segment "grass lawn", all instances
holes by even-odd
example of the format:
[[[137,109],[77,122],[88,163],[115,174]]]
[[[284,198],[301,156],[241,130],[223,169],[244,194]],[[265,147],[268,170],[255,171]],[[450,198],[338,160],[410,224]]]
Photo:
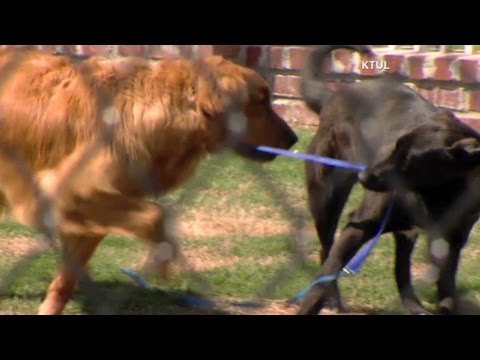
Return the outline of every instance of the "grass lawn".
[[[66,309],[66,314],[86,314],[109,313],[132,314],[295,314],[296,306],[287,306],[284,301],[306,286],[319,269],[318,258],[319,245],[306,206],[303,162],[282,157],[267,165],[252,164],[230,153],[211,158],[203,164],[195,179],[181,189],[160,201],[177,212],[176,230],[186,262],[176,266],[172,279],[167,283],[149,276],[147,281],[157,286],[155,290],[143,290],[121,272],[124,267],[139,268],[146,251],[141,242],[134,239],[111,236],[102,243],[91,262],[92,283],[82,285]],[[0,223],[0,313],[35,313],[54,274],[56,258],[52,251],[30,254],[42,242],[37,234],[6,219]],[[385,235],[367,262],[361,274],[355,277],[341,279],[340,284],[348,310],[357,313],[403,313],[393,278],[394,243],[391,235]],[[476,227],[463,254],[459,277],[459,286],[463,291],[463,313],[477,312],[480,301],[480,227]],[[428,308],[434,306],[435,289],[422,281],[427,264],[425,260],[425,241],[421,238],[415,251],[414,268],[417,292]],[[217,305],[212,309],[198,309],[180,304],[159,289],[182,294],[193,293],[215,301]],[[295,148],[303,152],[313,135],[313,130],[297,129],[301,140]],[[352,193],[345,214],[355,207],[362,195],[362,188],[356,187]]]

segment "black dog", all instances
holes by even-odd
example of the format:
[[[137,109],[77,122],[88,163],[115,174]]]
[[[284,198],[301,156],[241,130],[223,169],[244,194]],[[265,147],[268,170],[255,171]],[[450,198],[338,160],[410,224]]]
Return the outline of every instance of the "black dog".
[[[428,234],[431,258],[438,271],[437,287],[441,313],[452,313],[455,309],[455,280],[460,253],[468,238],[471,230],[480,214],[480,134],[459,121],[453,114],[446,111],[435,114],[431,119],[431,122],[421,125],[399,139],[390,155],[385,159],[359,175],[360,182],[370,190],[377,191],[414,192],[418,202],[410,209],[416,213],[415,223],[426,230]]]
[[[336,273],[343,268],[363,244],[375,235],[390,202],[394,202],[392,213],[383,233],[393,232],[396,242],[395,275],[402,302],[411,313],[426,313],[414,292],[411,282],[410,259],[417,235],[415,228],[419,226],[427,230],[432,239],[443,238],[449,243],[448,259],[436,262],[441,269],[437,283],[441,310],[447,312],[454,311],[453,297],[455,286],[455,276],[459,253],[477,216],[462,215],[451,229],[437,226],[438,222],[448,211],[466,185],[466,175],[475,159],[478,135],[471,129],[460,123],[450,114],[439,109],[414,91],[392,78],[373,79],[346,85],[335,94],[326,87],[322,65],[333,49],[346,48],[369,54],[369,48],[364,46],[321,46],[312,52],[303,74],[303,93],[306,104],[321,115],[321,124],[309,148],[309,153],[377,166],[357,176],[356,172],[310,163],[306,163],[306,173],[309,205],[323,249],[321,259],[323,264],[320,275]],[[300,314],[317,314],[325,304],[341,307],[340,298],[336,282],[313,286],[301,304]],[[369,190],[382,191],[399,188],[395,193],[366,191],[360,206],[351,215],[348,223],[336,241],[334,238],[340,215],[351,190],[359,178]],[[401,176],[397,182],[393,180],[399,166]]]

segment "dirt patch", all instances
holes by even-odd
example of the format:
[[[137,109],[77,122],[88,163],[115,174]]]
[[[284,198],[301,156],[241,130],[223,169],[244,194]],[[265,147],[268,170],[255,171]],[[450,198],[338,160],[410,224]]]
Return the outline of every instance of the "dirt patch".
[[[254,214],[248,213],[244,210],[240,209],[234,211],[221,212],[213,210],[206,211],[204,210],[193,210],[180,214],[176,220],[177,234],[182,237],[195,238],[206,238],[222,236],[226,236],[233,233],[242,235],[259,236],[266,236],[290,232],[290,224],[285,221],[277,220],[273,218],[267,219],[260,219]]]
[[[285,301],[268,301],[264,300],[260,301],[247,301],[243,299],[223,298],[215,298],[214,300],[218,308],[226,311],[232,314],[243,315],[295,315],[298,311],[298,306],[296,305],[290,304]]]
[[[229,298],[216,298],[215,301],[218,307],[232,314],[245,315],[296,315],[299,310],[299,305],[289,303],[283,300],[264,300],[257,302],[253,301],[237,300]],[[323,309],[318,315],[365,315],[368,313],[360,312],[345,312],[341,313],[327,309]]]
[[[208,247],[200,247],[202,248],[191,249],[183,251],[183,254],[192,270],[198,271],[202,271],[209,270],[222,267],[227,267],[236,265],[240,260],[240,258],[233,256],[228,257],[226,256],[219,256],[214,254],[210,251]]]
[[[39,239],[29,237],[21,236],[23,237],[18,237],[0,238],[0,256],[4,255],[7,256],[20,256],[32,251],[39,250],[46,248],[46,244]]]
[[[412,264],[411,270],[412,278],[417,279],[425,279],[427,276],[430,265],[426,263],[415,263],[417,264]]]
[[[461,256],[461,258],[471,260],[476,260],[480,258],[480,249],[476,248],[468,247],[468,246],[462,251]]]
[[[173,264],[173,271],[183,272],[184,271],[204,271],[217,269],[219,268],[236,266],[242,262],[248,262],[248,258],[241,258],[237,256],[219,256],[211,252],[208,247],[203,247],[201,248],[191,249],[183,251],[183,255],[188,266],[183,266],[179,263]],[[256,265],[267,266],[277,263],[288,261],[288,256],[269,256],[258,259],[254,259]]]

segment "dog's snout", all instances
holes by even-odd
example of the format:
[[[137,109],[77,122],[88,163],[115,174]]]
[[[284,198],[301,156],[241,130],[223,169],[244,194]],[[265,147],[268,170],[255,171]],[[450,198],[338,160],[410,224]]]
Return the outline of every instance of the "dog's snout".
[[[290,128],[288,128],[288,133],[287,148],[289,149],[298,142],[298,138],[294,131]]]
[[[277,122],[283,125],[283,133],[282,137],[283,139],[282,147],[286,149],[289,149],[298,142],[298,137],[294,131],[289,125],[286,120],[275,114],[277,119]]]
[[[361,171],[358,175],[358,179],[363,186],[367,189],[373,191],[377,191],[381,192],[389,190],[387,188],[387,187],[386,183],[380,179],[380,177],[371,170],[367,169],[368,170]]]

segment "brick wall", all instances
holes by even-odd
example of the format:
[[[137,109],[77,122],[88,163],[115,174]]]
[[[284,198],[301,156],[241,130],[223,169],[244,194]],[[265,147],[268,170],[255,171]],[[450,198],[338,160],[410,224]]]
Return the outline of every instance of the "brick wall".
[[[309,46],[245,45],[20,45],[1,45],[0,48],[11,47],[36,47],[47,51],[86,56],[97,55],[112,57],[119,56],[140,56],[151,58],[177,57],[198,58],[214,54],[222,55],[237,62],[254,68],[267,78],[273,89],[275,110],[293,124],[305,126],[317,126],[319,118],[305,107],[301,97],[299,72],[311,50]],[[409,50],[397,50],[393,51],[377,50],[375,60],[385,60],[391,69],[387,72],[397,73],[402,77],[405,83],[419,92],[435,104],[454,110],[462,120],[480,131],[480,55],[466,55],[457,53],[443,54],[436,52],[428,53]],[[332,62],[326,67],[339,75],[335,75],[330,85],[334,88],[344,81],[350,81],[380,75],[375,70],[363,71],[360,65],[362,60],[370,60],[348,51],[338,50],[333,55]]]
[[[343,81],[353,81],[381,75],[381,71],[367,70],[362,70],[361,63],[366,60],[374,60],[385,61],[390,69],[386,72],[398,74],[404,83],[416,90],[436,105],[453,110],[460,119],[480,131],[480,54],[474,55],[467,55],[459,53],[444,54],[437,52],[416,52],[412,50],[397,50],[393,51],[377,50],[374,58],[368,58],[347,50],[338,50],[332,55],[332,60],[327,66],[327,71],[337,73],[330,85],[334,89]],[[272,46],[268,48],[268,71],[275,97],[274,104],[277,111],[291,122],[303,125],[318,125],[318,118],[306,108],[301,99],[299,71],[311,51],[310,47],[289,45],[291,46]]]

